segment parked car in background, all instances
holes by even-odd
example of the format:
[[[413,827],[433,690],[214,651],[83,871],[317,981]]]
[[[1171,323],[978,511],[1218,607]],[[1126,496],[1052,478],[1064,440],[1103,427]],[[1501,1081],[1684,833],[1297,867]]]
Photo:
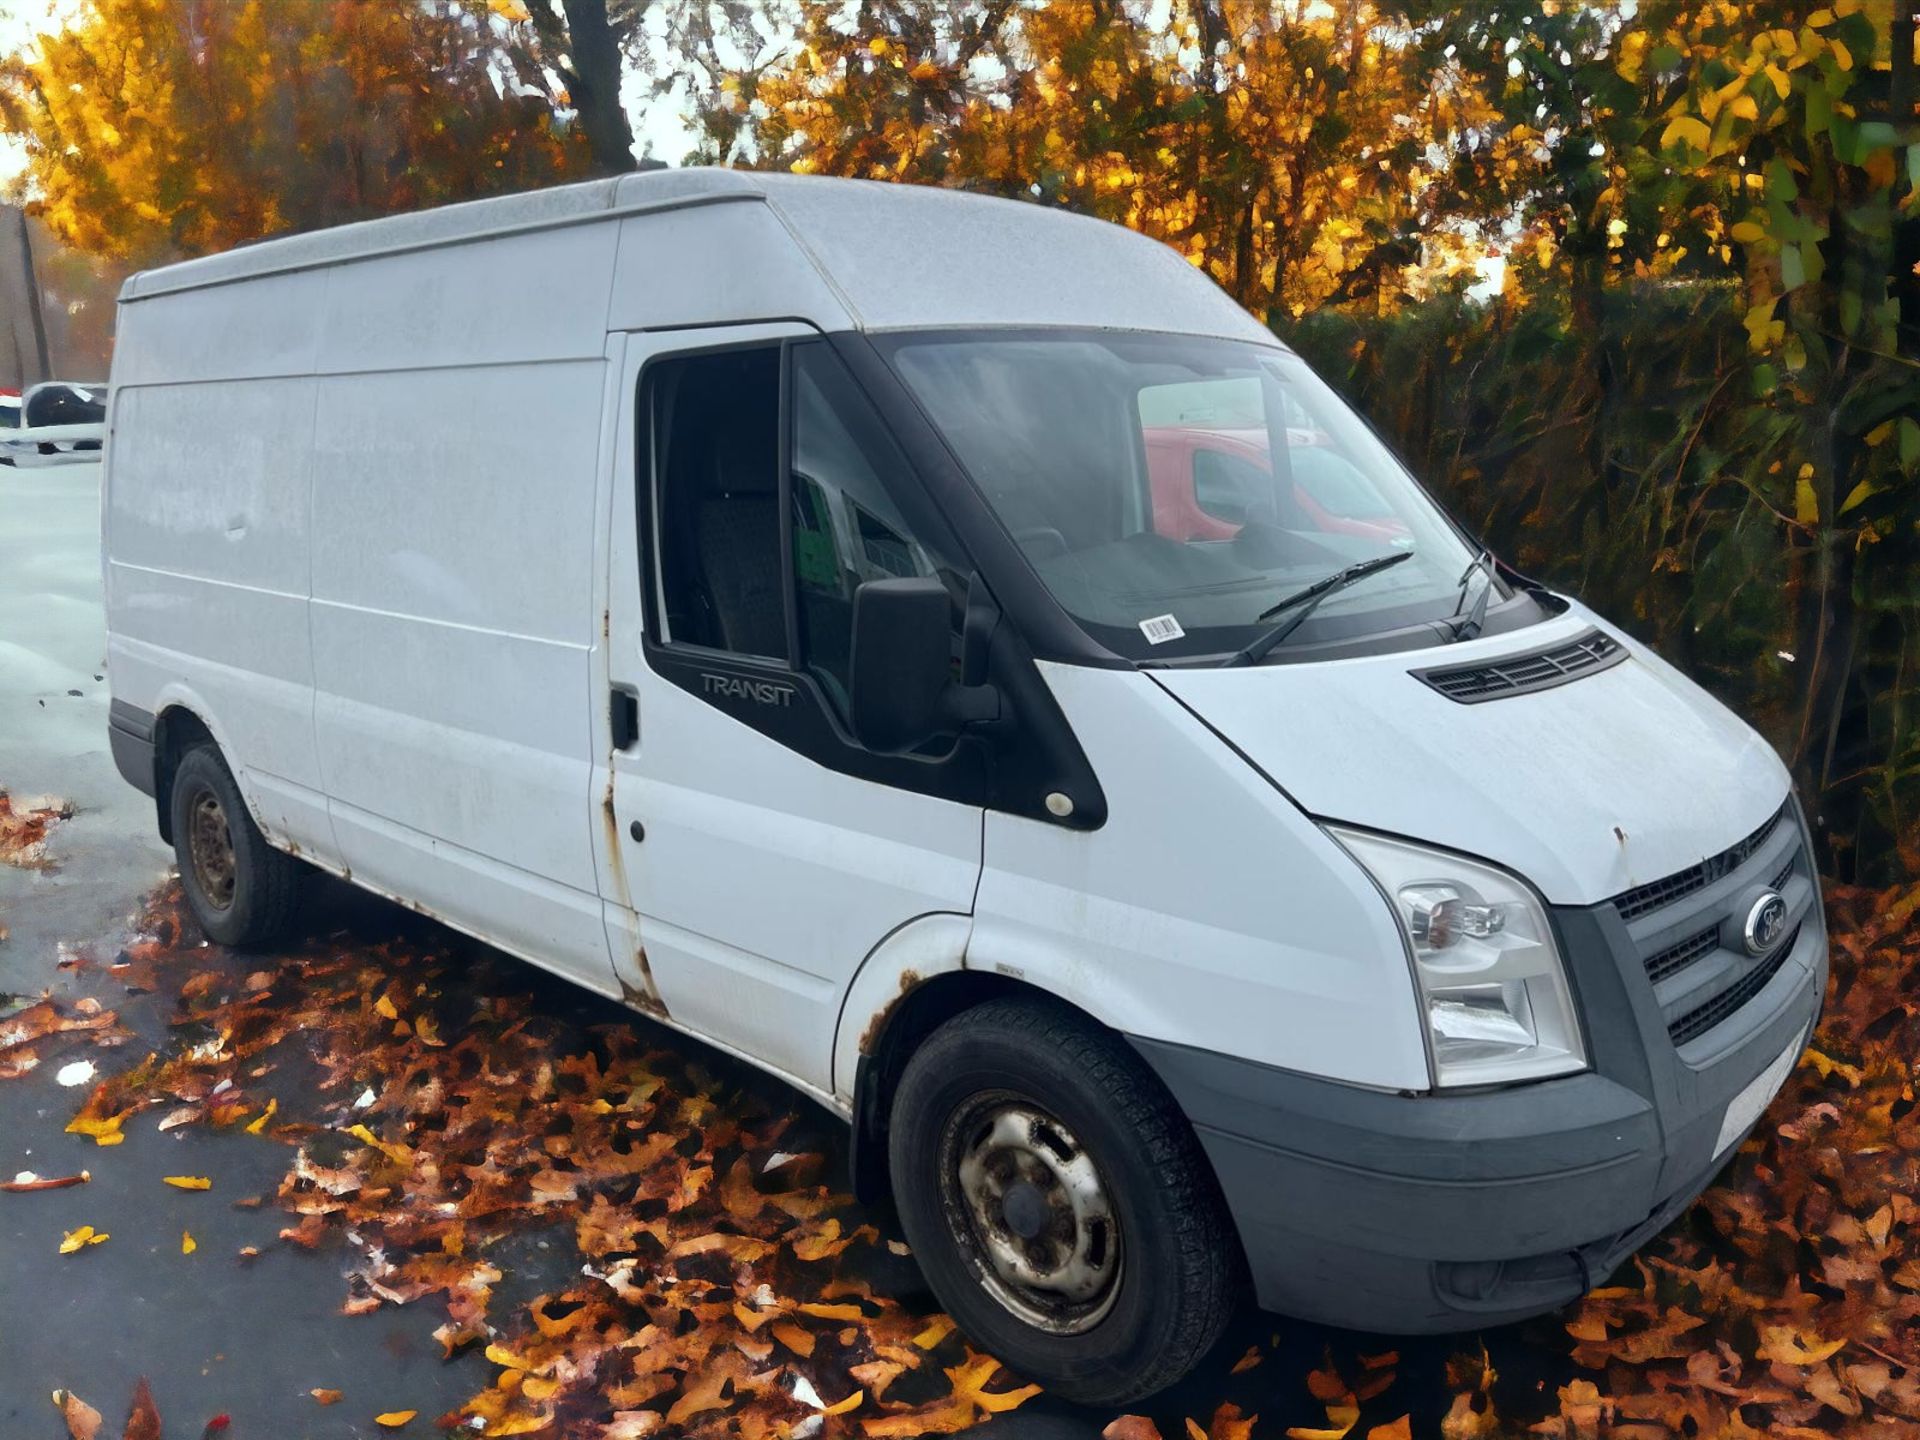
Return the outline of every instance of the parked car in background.
[[[28,388],[21,398],[18,425],[11,429],[0,429],[0,451],[20,468],[99,461],[102,452],[108,386],[101,382],[46,381]]]
[[[21,398],[17,389],[0,390],[0,465],[12,464],[11,455],[5,450],[5,441],[20,425]]]
[[[1285,449],[1290,485],[1275,484],[1265,428],[1210,428],[1186,425],[1149,425],[1143,429],[1155,533],[1184,542],[1230,540],[1249,522],[1281,525],[1293,530],[1350,536],[1383,542],[1410,541],[1408,528],[1362,471],[1332,446],[1326,432],[1289,427]]]

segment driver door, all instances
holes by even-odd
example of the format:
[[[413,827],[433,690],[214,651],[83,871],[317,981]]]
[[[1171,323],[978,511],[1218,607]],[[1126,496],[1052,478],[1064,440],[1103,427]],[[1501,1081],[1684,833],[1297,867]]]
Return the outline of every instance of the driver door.
[[[933,553],[902,517],[893,490],[912,476],[880,419],[827,344],[799,325],[628,335],[612,498],[606,658],[610,699],[602,897],[615,962],[635,1002],[824,1094],[831,1090],[831,1055],[842,995],[867,953],[894,929],[930,912],[970,913],[981,864],[983,781],[977,761],[963,746],[947,757],[877,757],[858,746],[845,722],[853,589],[864,580],[935,571]]]

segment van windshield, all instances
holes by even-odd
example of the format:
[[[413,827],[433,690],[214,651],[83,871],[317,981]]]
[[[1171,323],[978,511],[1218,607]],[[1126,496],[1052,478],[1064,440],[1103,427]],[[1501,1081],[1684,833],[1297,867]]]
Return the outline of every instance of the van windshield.
[[[1357,562],[1407,551],[1413,557],[1329,595],[1285,645],[1349,639],[1448,616],[1460,600],[1460,582],[1475,553],[1376,437],[1298,358],[1280,348],[1220,339],[1095,330],[906,333],[884,342],[892,363],[1060,604],[1101,645],[1139,662],[1233,653],[1271,627],[1262,612],[1297,590]]]

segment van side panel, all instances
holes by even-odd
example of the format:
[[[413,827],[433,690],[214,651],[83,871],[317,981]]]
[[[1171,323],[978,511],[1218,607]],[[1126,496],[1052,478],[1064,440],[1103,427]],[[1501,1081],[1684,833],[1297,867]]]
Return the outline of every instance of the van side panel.
[[[327,284],[326,271],[305,271],[124,302],[119,310],[111,379],[116,387],[307,375],[313,371]]]
[[[296,321],[310,311],[321,277],[293,276],[253,285],[173,296],[122,308],[104,518],[109,667],[115,699],[153,714],[183,704],[213,728],[259,825],[275,842],[324,856],[333,848],[312,728],[312,667],[307,614],[310,445],[316,384],[309,375],[313,329]],[[298,306],[291,322],[278,306]]]
[[[590,648],[601,620],[593,596],[594,507],[605,370],[604,325],[616,227],[609,223],[351,263],[334,269],[322,336],[314,449],[313,600],[317,746],[343,860],[355,877],[606,993],[615,989],[601,917],[591,831]]]

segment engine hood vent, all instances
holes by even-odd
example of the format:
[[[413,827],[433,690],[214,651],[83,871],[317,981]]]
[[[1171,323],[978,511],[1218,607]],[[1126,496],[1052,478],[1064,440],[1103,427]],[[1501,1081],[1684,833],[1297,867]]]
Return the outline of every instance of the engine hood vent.
[[[1596,628],[1552,647],[1465,666],[1441,667],[1410,672],[1418,679],[1459,704],[1473,704],[1548,689],[1625,661],[1628,652],[1616,641]]]

